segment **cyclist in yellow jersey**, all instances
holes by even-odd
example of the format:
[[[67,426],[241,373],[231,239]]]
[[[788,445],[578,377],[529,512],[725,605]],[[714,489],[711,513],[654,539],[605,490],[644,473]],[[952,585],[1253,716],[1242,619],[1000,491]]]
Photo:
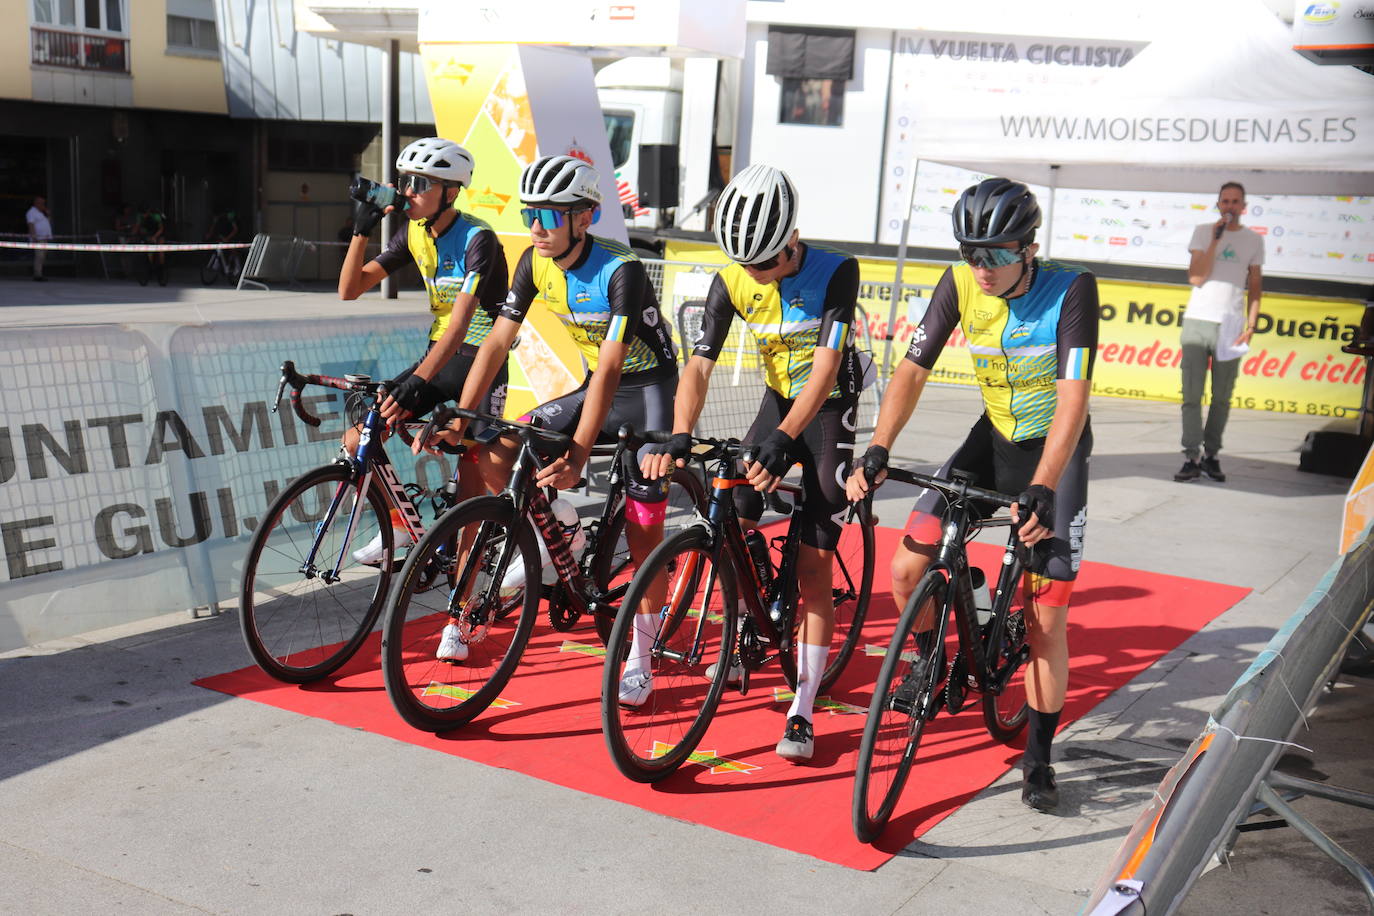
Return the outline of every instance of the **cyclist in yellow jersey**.
[[[568,156],[544,156],[524,168],[520,183],[521,215],[530,232],[531,244],[517,263],[507,300],[475,360],[458,406],[472,409],[505,359],[535,298],[541,299],[580,349],[589,371],[579,388],[535,408],[523,419],[570,436],[572,443],[565,454],[545,456],[551,460],[535,477],[538,485],[566,489],[576,485],[594,443],[614,441],[619,428],[626,422],[641,430],[665,428],[670,421],[678,374],[673,344],[643,264],[624,244],[591,234],[602,200],[597,172],[584,161]],[[637,566],[662,539],[668,481],[645,479],[634,456],[627,456],[626,538]],[[656,615],[663,602],[665,583],[657,582],[639,609],[619,699],[628,706],[642,706],[653,690],[650,659]],[[499,440],[482,450],[482,472],[489,486],[497,488],[506,482],[517,451],[509,440]],[[461,420],[443,435],[450,439],[462,430]]]
[[[1049,753],[1066,695],[1068,672],[1067,611],[1082,553],[1087,493],[1087,464],[1093,441],[1088,416],[1091,371],[1097,345],[1099,309],[1095,277],[1081,268],[1036,259],[1035,232],[1041,217],[1034,195],[1022,184],[993,177],[965,190],[951,213],[962,262],[946,270],[884,398],[870,447],[846,484],[851,500],[861,499],[883,480],[890,446],[915,409],[931,369],[956,324],[964,330],[984,402],[984,414],[939,474],[958,468],[973,474],[975,485],[1020,495],[1029,510],[1018,535],[1034,552],[1026,580],[1026,621],[1031,653],[1026,673],[1029,719],[1027,746],[1022,760],[1024,804],[1049,811],[1060,802]],[[938,494],[927,489],[919,499],[892,564],[894,599],[903,608],[932,560],[939,539]],[[918,628],[934,626],[934,619],[918,620]]]
[[[684,372],[673,420],[673,440],[642,462],[646,476],[662,477],[683,461],[690,447],[689,433],[702,410],[712,372],[733,320],[741,317],[755,339],[765,364],[767,388],[758,415],[743,441],[757,447],[757,459],[744,469],[755,490],[741,487],[732,491],[745,528],[756,528],[763,511],[762,492],[772,491],[794,462],[801,463],[804,492],[799,585],[803,614],[799,639],[797,687],[776,752],[793,763],[810,759],[814,749],[813,708],[833,634],[832,556],[842,529],[836,517],[848,508],[842,482],[852,455],[858,399],[868,362],[853,347],[853,327],[859,279],[858,262],[846,253],[798,240],[796,190],[784,171],[755,163],[736,176],[718,199],[714,231],[720,247],[734,261],[714,278],[707,299],[705,320]]]
[[[351,301],[409,263],[415,263],[425,283],[433,319],[428,335],[428,347],[421,360],[385,384],[387,393],[380,410],[389,423],[427,414],[442,401],[458,399],[479,346],[486,337],[508,289],[505,252],[488,224],[457,209],[460,190],[471,183],[475,163],[469,151],[443,137],[417,139],[402,150],[396,163],[407,219],[376,258],[364,262],[368,237],[386,211],[365,202],[355,202],[353,235],[339,276],[339,298]],[[499,415],[504,411],[506,376],[504,363],[485,391],[484,410]],[[380,534],[354,554],[360,563],[377,563],[384,553]],[[479,473],[462,473],[458,479],[462,500],[483,492]],[[357,447],[359,417],[352,416],[354,425],[345,431],[344,446],[352,454]],[[396,527],[394,544],[407,545],[410,537],[403,527]],[[350,415],[357,415],[360,405],[350,404]]]

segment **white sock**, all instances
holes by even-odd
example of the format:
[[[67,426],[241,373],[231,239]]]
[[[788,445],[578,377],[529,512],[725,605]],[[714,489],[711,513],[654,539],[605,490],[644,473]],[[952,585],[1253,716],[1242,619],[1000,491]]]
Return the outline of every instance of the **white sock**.
[[[624,670],[627,674],[634,671],[649,671],[651,667],[651,651],[659,620],[659,614],[635,614],[631,649]]]
[[[813,645],[804,643],[799,645],[797,685],[794,698],[787,714],[787,719],[799,715],[811,722],[814,718],[813,709],[818,690],[825,671],[830,645]]]

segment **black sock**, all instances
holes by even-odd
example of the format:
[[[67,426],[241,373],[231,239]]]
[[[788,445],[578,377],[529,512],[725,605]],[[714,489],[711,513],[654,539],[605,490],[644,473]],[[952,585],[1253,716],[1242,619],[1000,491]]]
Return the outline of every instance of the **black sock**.
[[[1027,743],[1022,760],[1023,769],[1029,770],[1038,765],[1049,765],[1051,761],[1051,745],[1058,726],[1062,710],[1051,713],[1038,711],[1033,707],[1028,707]]]

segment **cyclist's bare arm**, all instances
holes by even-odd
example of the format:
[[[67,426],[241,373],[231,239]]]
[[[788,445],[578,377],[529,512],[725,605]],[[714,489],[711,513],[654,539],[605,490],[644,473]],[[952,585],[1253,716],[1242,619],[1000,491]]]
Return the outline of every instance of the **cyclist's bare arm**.
[[[551,463],[536,475],[538,485],[566,489],[575,484],[609,412],[622,375],[624,361],[629,348],[628,342],[605,340],[598,347],[597,368],[593,371],[577,428],[573,434],[573,441],[566,454]]]
[[[351,240],[339,277],[338,293],[341,300],[353,300],[374,287],[388,274],[375,260],[365,262],[368,237],[356,235]]]
[[[884,395],[870,446],[878,446],[889,449],[914,412],[930,373],[928,369],[904,358],[899,363]],[[846,483],[847,494],[852,501],[861,500],[876,484],[870,485],[864,475],[863,466],[858,464]]]
[[[1056,384],[1056,407],[1041,456],[1031,483],[1057,490],[1060,478],[1075,450],[1086,423],[1091,383],[1089,379],[1059,379]],[[1032,516],[1032,522],[1020,531],[1022,540],[1029,545],[1053,535],[1053,531],[1040,524],[1039,520]],[[1011,508],[1013,520],[1019,519],[1018,507],[1014,504]]]

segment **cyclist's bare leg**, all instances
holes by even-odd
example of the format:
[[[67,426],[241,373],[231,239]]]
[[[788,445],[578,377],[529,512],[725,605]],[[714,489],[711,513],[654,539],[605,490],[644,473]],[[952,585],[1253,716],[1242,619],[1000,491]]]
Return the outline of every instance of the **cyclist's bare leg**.
[[[1030,598],[1027,602],[1026,624],[1030,653],[1026,674],[1026,686],[1029,705],[1038,711],[1052,713],[1060,711],[1065,703],[1069,667],[1066,627],[1068,606],[1049,606]]]
[[[478,466],[481,479],[489,491],[499,493],[504,489],[509,480],[517,452],[517,444],[508,438],[500,438],[482,447],[478,460]]]
[[[904,537],[894,554],[891,566],[893,597],[899,612],[903,610],[927,570],[936,557],[937,545],[918,542],[908,535]],[[936,609],[932,606],[923,610],[916,620],[916,632],[928,631],[934,626]]]

